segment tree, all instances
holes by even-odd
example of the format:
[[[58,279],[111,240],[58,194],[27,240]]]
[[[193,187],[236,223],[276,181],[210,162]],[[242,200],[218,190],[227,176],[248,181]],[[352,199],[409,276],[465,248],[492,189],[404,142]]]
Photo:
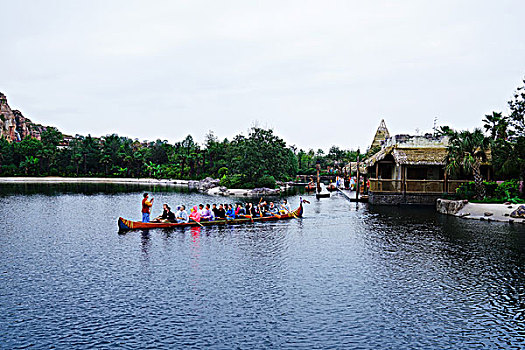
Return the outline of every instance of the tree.
[[[477,128],[472,132],[467,130],[459,132],[455,132],[451,135],[447,149],[447,155],[445,161],[447,173],[456,172],[461,169],[468,173],[473,173],[477,196],[480,200],[485,197],[485,188],[483,184],[483,180],[480,169],[482,162],[487,160],[486,152],[489,148],[489,140],[486,138],[481,129]]]
[[[495,141],[499,139],[505,140],[507,137],[509,121],[500,113],[496,112],[492,112],[492,114],[485,115],[485,119],[483,119],[485,131],[489,133],[491,140]]]

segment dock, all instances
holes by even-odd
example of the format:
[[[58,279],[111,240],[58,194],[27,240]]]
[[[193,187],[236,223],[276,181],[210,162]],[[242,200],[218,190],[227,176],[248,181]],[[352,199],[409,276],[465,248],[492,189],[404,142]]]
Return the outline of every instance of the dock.
[[[368,196],[366,195],[362,195],[357,199],[356,200],[355,191],[348,190],[339,188],[337,188],[338,191],[343,194],[343,196],[351,202],[356,202],[367,203],[368,201]]]

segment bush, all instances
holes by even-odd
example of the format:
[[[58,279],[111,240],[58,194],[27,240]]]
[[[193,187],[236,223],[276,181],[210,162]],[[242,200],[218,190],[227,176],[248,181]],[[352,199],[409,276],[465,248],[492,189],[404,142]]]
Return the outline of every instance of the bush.
[[[509,180],[511,181],[506,181],[498,185],[495,191],[495,196],[500,199],[504,201],[508,201],[518,203],[519,201],[519,180]]]
[[[18,168],[16,165],[12,164],[8,165],[2,165],[0,168],[0,175],[5,176],[12,176],[17,174],[18,172]]]
[[[498,188],[498,184],[495,182],[483,182],[486,192],[486,197],[497,197],[495,194],[496,189]]]
[[[226,175],[228,175],[229,171],[227,167],[222,167],[218,169],[218,174],[219,178],[221,178]]]
[[[483,182],[486,190],[486,198],[479,200],[475,200],[472,202],[490,203],[507,202],[520,203],[519,192],[519,180],[509,180],[511,181],[506,181],[498,185],[496,182]],[[456,197],[460,199],[466,199],[471,200],[476,196],[475,185],[473,181],[466,183],[457,188],[456,193]]]
[[[244,176],[240,174],[236,174],[232,175],[223,175],[220,181],[220,185],[229,188],[246,188],[244,187],[245,185],[243,180]]]
[[[263,175],[262,177],[257,180],[256,185],[258,187],[263,187],[270,188],[272,189],[276,187],[276,181],[274,177],[272,176],[267,175]]]
[[[472,181],[463,184],[459,186],[456,190],[456,194],[459,199],[469,199],[469,200],[475,197],[476,193],[475,188],[475,183]]]

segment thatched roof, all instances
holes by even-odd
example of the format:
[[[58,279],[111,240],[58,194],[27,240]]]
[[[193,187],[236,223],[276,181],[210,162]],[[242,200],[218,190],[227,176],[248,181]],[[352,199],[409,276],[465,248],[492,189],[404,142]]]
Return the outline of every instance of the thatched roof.
[[[376,132],[370,148],[371,149],[375,148],[373,147],[381,146],[382,141],[383,141],[391,136],[390,135],[385,123],[384,119],[382,120],[381,120],[380,124]]]
[[[397,148],[393,150],[393,155],[395,160],[397,164],[410,165],[445,165],[445,158],[447,154],[447,148],[431,148],[409,149],[397,149]]]
[[[349,162],[345,168],[345,169],[347,172],[351,172],[353,173],[357,172],[357,162]],[[361,174],[366,174],[367,172],[367,164],[364,162],[359,162],[359,170]]]
[[[392,146],[390,146],[383,149],[367,160],[366,161],[367,166],[372,166],[377,162],[383,159],[389,154],[393,156],[396,164],[401,165],[445,165],[444,161],[447,154],[447,150],[445,147],[427,148],[429,147],[421,148],[399,148]]]

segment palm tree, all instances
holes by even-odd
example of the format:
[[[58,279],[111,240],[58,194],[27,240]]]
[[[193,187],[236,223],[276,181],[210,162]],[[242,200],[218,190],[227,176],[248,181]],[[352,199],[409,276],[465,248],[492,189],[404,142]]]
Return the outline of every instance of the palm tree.
[[[461,169],[468,173],[472,173],[474,177],[476,193],[479,199],[485,198],[485,188],[483,184],[483,180],[480,169],[482,162],[487,160],[486,152],[489,148],[489,139],[487,139],[480,128],[476,128],[473,132],[467,130],[459,132],[452,133],[449,140],[449,144],[447,148],[448,153],[445,159],[446,169],[447,173],[455,172]]]
[[[496,112],[492,112],[492,114],[487,114],[483,120],[484,124],[485,131],[489,132],[492,140],[505,139],[507,138],[507,131],[509,124],[507,119],[500,113]]]

